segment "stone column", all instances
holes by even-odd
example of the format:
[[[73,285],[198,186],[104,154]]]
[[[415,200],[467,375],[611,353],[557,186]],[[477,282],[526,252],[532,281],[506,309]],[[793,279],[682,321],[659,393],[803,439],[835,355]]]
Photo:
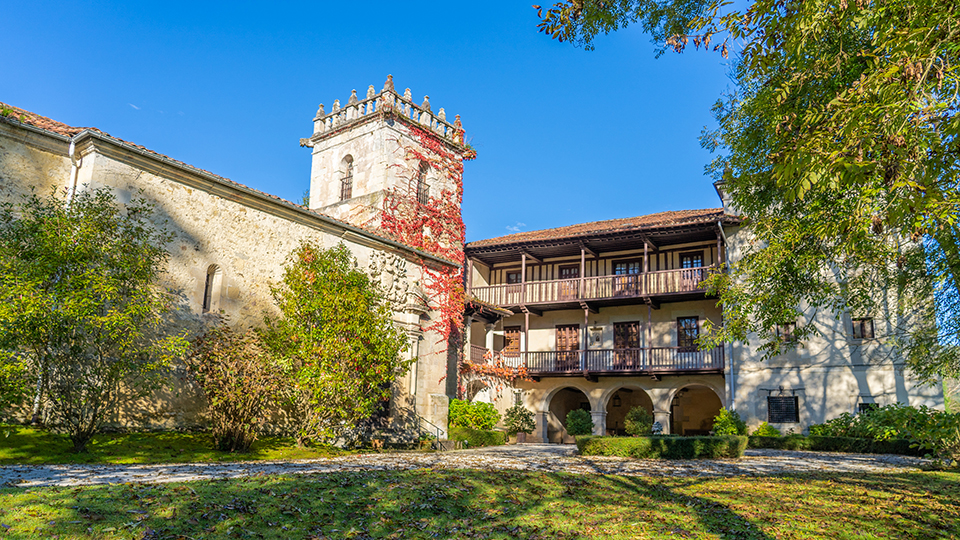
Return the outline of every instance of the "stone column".
[[[591,411],[591,415],[593,423],[593,435],[601,436],[605,435],[606,429],[606,423],[607,411]]]
[[[538,412],[535,416],[536,427],[534,433],[538,437],[540,438],[540,442],[547,443],[549,442],[548,435],[548,412]]]
[[[670,434],[670,412],[661,410],[654,410],[654,421],[658,422],[662,425],[663,429],[662,433],[666,435],[666,434]]]

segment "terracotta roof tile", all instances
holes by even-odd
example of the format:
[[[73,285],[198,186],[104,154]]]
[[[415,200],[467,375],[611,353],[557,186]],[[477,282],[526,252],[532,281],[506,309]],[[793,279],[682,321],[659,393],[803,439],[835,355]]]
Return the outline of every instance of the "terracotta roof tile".
[[[94,131],[104,136],[124,144],[134,147],[167,161],[172,162],[184,168],[212,177],[221,183],[239,188],[266,197],[286,206],[294,207],[319,216],[339,224],[345,228],[352,228],[361,230],[372,237],[397,243],[417,252],[422,251],[405,244],[392,236],[344,222],[330,216],[314,210],[307,209],[302,206],[277,196],[247,186],[159,153],[137,144],[114,137],[97,128],[73,127],[40,115],[0,102],[0,115],[7,120],[17,122],[66,137],[72,137],[86,130]],[[458,264],[442,256],[430,255],[454,265]]]
[[[528,231],[467,243],[467,248],[481,248],[489,246],[553,240],[574,239],[580,237],[624,231],[630,231],[706,223],[713,223],[720,219],[732,219],[732,216],[726,216],[722,208],[669,211],[635,217],[605,220],[534,231]]]

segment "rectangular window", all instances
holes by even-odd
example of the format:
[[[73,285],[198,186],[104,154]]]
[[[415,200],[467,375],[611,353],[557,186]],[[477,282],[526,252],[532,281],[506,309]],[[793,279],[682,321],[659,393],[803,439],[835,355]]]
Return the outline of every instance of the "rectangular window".
[[[626,261],[622,262],[618,262],[614,264],[614,275],[629,275],[640,274],[642,266],[640,261]]]
[[[703,266],[704,259],[703,256],[703,252],[698,252],[682,253],[680,256],[680,265],[682,269],[693,268],[698,268]]]
[[[506,272],[506,284],[517,284],[521,283],[521,272]]]
[[[799,423],[798,396],[767,396],[768,412],[768,423]]]
[[[853,320],[853,337],[856,339],[874,339],[874,326],[872,318],[857,318]]]
[[[677,342],[681,352],[693,352],[697,350],[696,340],[699,334],[699,317],[679,317],[677,320]]]
[[[557,371],[571,371],[579,369],[579,359],[578,352],[580,348],[580,326],[577,324],[573,325],[557,325],[556,330]]]
[[[783,323],[776,326],[776,335],[781,342],[788,343],[794,343],[797,341],[796,330],[796,322],[791,322],[789,323]]]

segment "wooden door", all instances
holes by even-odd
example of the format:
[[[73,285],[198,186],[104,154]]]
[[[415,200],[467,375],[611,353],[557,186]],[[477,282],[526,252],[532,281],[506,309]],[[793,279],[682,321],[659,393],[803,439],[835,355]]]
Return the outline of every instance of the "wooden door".
[[[560,325],[556,327],[557,371],[568,371],[579,370],[580,328],[579,324],[572,325]]]
[[[520,326],[513,326],[509,327],[504,327],[504,346],[502,350],[503,357],[511,357],[515,358],[520,356]]]
[[[577,300],[577,296],[580,274],[580,270],[579,266],[564,266],[560,268],[560,277],[561,281],[559,291],[559,299],[564,300]]]
[[[639,285],[640,283],[641,261],[623,261],[614,264],[614,292],[615,296],[637,296],[641,293]]]
[[[639,321],[614,323],[614,360],[616,369],[640,368],[640,325]]]

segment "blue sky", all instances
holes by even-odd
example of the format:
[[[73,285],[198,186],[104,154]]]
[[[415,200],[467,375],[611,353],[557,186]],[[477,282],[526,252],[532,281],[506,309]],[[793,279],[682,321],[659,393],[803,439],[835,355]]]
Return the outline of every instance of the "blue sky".
[[[32,1],[5,4],[0,42],[0,100],[72,125],[93,127],[252,187],[298,202],[309,183],[309,149],[299,147],[298,138],[310,135],[317,105],[346,100],[353,88],[362,95],[371,83],[379,90],[388,74],[393,74],[398,90],[410,87],[417,102],[427,93],[434,108],[461,115],[469,142],[478,150],[478,159],[466,164],[464,212],[468,240],[595,220],[640,215],[665,210],[718,207],[718,198],[703,170],[712,157],[697,142],[702,128],[712,124],[711,106],[729,85],[727,62],[714,53],[691,52],[654,58],[654,45],[637,27],[599,39],[591,53],[537,34],[535,10],[527,2],[441,3],[259,3]]]

